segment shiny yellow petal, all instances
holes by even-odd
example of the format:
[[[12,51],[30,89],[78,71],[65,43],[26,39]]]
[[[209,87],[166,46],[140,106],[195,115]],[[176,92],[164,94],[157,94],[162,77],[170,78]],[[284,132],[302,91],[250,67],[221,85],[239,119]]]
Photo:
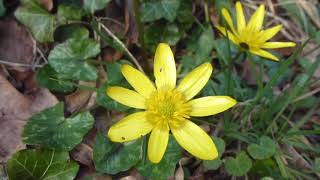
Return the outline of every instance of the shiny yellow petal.
[[[176,68],[173,54],[168,44],[162,43],[160,43],[157,48],[156,51],[154,59],[154,72],[155,80],[157,88],[166,87],[170,88],[174,88],[176,84]]]
[[[148,77],[138,70],[129,65],[122,65],[121,70],[121,71],[123,75],[133,88],[139,93],[146,98],[148,98],[152,92],[156,90],[155,87]]]
[[[192,108],[190,115],[190,116],[194,116],[198,117],[205,116],[213,115],[224,111],[234,106],[237,102],[237,101],[232,98],[228,96],[207,96],[209,97],[204,97],[192,100],[189,102],[188,103]]]
[[[240,2],[238,2],[240,1],[236,2],[236,10],[237,24],[237,28],[239,35],[244,28],[245,28],[246,24],[245,16],[244,15],[242,6]]]
[[[171,131],[178,143],[187,151],[194,156],[200,159],[205,160],[212,160],[218,157],[218,153],[216,147],[213,142],[211,138],[207,135],[205,131],[201,129],[201,128],[192,122],[188,120],[187,120],[183,126],[178,128],[171,128]]]
[[[224,36],[229,38],[234,44],[238,45],[239,43],[239,41],[237,37],[231,32],[225,28],[221,26],[215,26]]]
[[[247,27],[248,29],[252,29],[254,31],[259,31],[261,29],[264,19],[265,7],[264,5],[260,5],[259,7],[251,17]]]
[[[272,38],[273,37],[281,30],[282,26],[283,25],[279,25],[275,26],[271,28],[261,31],[259,36],[260,36],[258,40],[260,42],[264,42]]]
[[[109,97],[118,102],[127,106],[140,109],[145,109],[145,98],[138,93],[134,91],[124,88],[116,86],[111,87],[107,88],[106,92]]]
[[[268,42],[264,43],[261,47],[262,48],[266,48],[271,49],[278,48],[293,47],[296,45],[295,43],[291,42]]]
[[[279,61],[279,59],[277,57],[270,53],[264,50],[260,49],[250,49],[249,51],[253,54],[266,58],[271,59],[269,60]]]
[[[192,98],[197,94],[199,93],[199,92],[205,85],[208,81],[212,73],[212,69],[213,69],[210,63],[204,63],[196,68],[191,72],[185,76],[178,86],[177,89],[185,95],[186,100],[188,100]]]
[[[159,163],[161,160],[166,150],[169,138],[169,128],[167,123],[158,123],[157,126],[154,127],[150,136],[148,144],[148,156],[150,161],[154,163]]]
[[[133,140],[138,138],[147,134],[152,130],[153,126],[146,118],[146,112],[138,112],[133,114],[132,114],[124,118],[112,126],[111,127],[108,132],[108,135],[111,140],[115,142],[124,142]]]
[[[235,29],[232,18],[230,14],[227,9],[223,8],[222,10],[222,14],[224,18],[228,24],[231,29],[233,33],[237,33],[237,31]]]

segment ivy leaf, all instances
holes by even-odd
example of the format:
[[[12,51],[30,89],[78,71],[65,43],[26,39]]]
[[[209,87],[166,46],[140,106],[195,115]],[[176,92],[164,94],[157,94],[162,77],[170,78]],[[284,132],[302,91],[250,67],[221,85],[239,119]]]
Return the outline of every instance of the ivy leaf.
[[[138,163],[141,158],[142,154],[142,138],[122,144],[118,143],[114,143],[109,140],[106,136],[99,133],[96,138],[96,142],[94,148],[93,154],[93,158],[97,171],[104,173],[111,174],[116,174],[120,172],[125,171],[129,169],[133,166]]]
[[[70,161],[68,152],[64,152],[52,150],[46,150],[42,149],[38,150],[32,149],[24,150],[18,152],[14,154],[7,164],[7,169],[8,175],[10,180],[22,180],[20,179],[31,180],[37,179],[40,180],[51,180],[55,179],[70,180],[74,179],[79,169],[79,165],[77,163]]]
[[[157,20],[161,18],[164,18],[171,22],[175,19],[177,14],[180,3],[180,1],[178,0],[158,0],[160,1],[147,2],[142,4],[141,9],[141,21],[144,22],[148,22]]]
[[[111,0],[84,0],[83,8],[88,12],[92,14],[94,14],[95,11],[100,10],[106,7],[107,3]]]
[[[161,161],[157,164],[155,164],[151,162],[147,159],[148,160],[142,160],[137,166],[138,169],[141,174],[145,177],[152,179],[167,179],[174,174],[176,165],[178,161],[182,158],[181,147],[180,147],[172,136],[170,136],[170,137],[166,151]]]
[[[226,170],[230,175],[235,176],[242,176],[244,175],[251,169],[252,165],[252,161],[248,155],[243,151],[238,154],[237,154],[236,158],[230,157],[227,158],[225,162],[225,166]]]
[[[250,144],[247,149],[249,154],[255,159],[265,159],[269,158],[273,155],[275,154],[276,150],[276,146],[274,141],[270,138],[266,136],[262,136],[259,140],[259,144]]]
[[[69,80],[59,75],[49,64],[46,65],[40,69],[38,71],[36,75],[37,82],[39,85],[39,86],[48,88],[49,90],[58,92],[62,92],[64,93],[73,91],[74,89],[73,83]]]
[[[89,39],[81,39],[83,40],[75,39],[70,39],[65,42],[58,45],[50,52],[48,59],[50,64],[57,72],[62,74],[75,80],[91,81],[97,79],[97,71],[95,67],[88,64],[85,60],[89,58],[93,57],[100,53],[100,45],[93,40]]]
[[[225,144],[224,140],[218,137],[211,137],[214,142],[215,146],[216,145],[218,152],[218,158],[213,160],[207,160],[203,161],[203,164],[206,169],[211,170],[215,170],[219,168],[221,166],[222,162],[221,158],[225,150]]]
[[[63,4],[59,5],[57,14],[58,16],[59,21],[61,21],[61,23],[64,23],[68,21],[75,20],[81,20],[82,16],[86,15],[85,14],[85,12],[80,8],[74,5],[70,4]]]
[[[73,117],[69,118],[64,118],[64,107],[63,103],[58,103],[56,106],[46,109],[35,115],[31,117],[25,126],[22,136],[25,143],[30,144],[38,144],[43,145],[49,148],[64,150],[70,150],[74,148],[78,144],[82,141],[82,137],[92,128],[94,121],[93,116],[88,112],[84,112],[80,113]]]
[[[30,30],[32,34],[38,41],[43,42],[51,42],[53,41],[53,37],[54,31],[56,27],[56,20],[55,16],[51,14],[40,5],[37,1],[33,0],[25,0],[23,1],[22,2],[22,6],[19,7],[15,12],[15,17]]]

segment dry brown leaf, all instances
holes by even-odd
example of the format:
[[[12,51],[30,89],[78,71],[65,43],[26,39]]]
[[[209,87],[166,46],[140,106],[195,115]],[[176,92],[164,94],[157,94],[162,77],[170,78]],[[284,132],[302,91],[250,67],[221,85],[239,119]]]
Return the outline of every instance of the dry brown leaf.
[[[89,146],[86,144],[82,143],[78,145],[72,150],[71,154],[70,154],[73,159],[80,163],[89,167],[93,167],[93,149]]]
[[[15,70],[24,71],[30,69],[36,49],[36,45],[35,42],[30,34],[24,27],[19,25],[13,18],[9,17],[1,20],[0,23],[0,59],[3,64],[22,64],[25,66],[19,66],[15,65],[9,66]]]
[[[39,89],[28,96],[23,95],[18,91],[0,74],[0,125],[1,129],[0,134],[0,163],[5,163],[9,157],[16,151],[24,148],[25,146],[21,139],[21,134],[24,126],[26,122],[33,114],[38,112],[44,109],[52,106],[58,103],[58,100],[46,89]]]

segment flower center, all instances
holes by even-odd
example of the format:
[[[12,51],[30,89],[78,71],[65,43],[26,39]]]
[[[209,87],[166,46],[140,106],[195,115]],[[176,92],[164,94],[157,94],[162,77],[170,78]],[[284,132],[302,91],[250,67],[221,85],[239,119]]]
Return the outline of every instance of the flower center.
[[[174,89],[170,90],[163,88],[164,89],[159,89],[151,94],[151,96],[147,99],[146,103],[147,109],[146,108],[147,115],[147,119],[154,124],[160,123],[169,123],[170,127],[178,127],[182,125],[187,118],[189,118],[189,114],[191,110],[191,108],[186,102],[184,95],[178,91]]]
[[[245,50],[249,50],[249,45],[247,43],[243,42],[242,42],[238,45],[241,45],[239,46]]]

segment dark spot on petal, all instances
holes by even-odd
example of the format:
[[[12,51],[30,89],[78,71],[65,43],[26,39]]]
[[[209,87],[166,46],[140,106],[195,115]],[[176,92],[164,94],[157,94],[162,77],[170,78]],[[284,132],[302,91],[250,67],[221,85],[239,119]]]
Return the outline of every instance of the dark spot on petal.
[[[125,137],[121,137],[122,140],[125,140]]]
[[[162,72],[162,68],[160,68],[160,72]]]
[[[242,42],[238,45],[241,45],[239,46],[245,50],[249,50],[249,45],[246,43]]]

